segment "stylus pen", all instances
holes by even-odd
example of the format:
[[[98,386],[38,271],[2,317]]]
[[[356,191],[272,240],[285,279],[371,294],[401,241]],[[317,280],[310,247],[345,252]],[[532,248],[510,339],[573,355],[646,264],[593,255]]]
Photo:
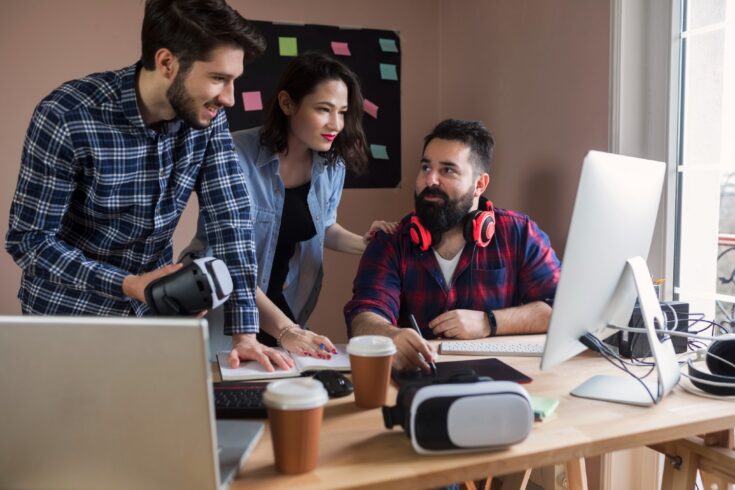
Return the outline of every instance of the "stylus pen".
[[[413,314],[409,314],[409,318],[412,325],[412,326],[422,339],[423,337],[419,327]],[[437,375],[437,369],[435,364],[433,361],[428,363],[431,369],[433,375]],[[423,358],[423,356],[419,352],[419,356]]]

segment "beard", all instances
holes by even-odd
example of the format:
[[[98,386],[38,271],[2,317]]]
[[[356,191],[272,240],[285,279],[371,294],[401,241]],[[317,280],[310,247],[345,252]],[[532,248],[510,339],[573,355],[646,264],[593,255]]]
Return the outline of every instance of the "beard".
[[[179,70],[171,85],[166,92],[166,96],[169,103],[174,110],[177,116],[181,119],[188,125],[195,129],[205,129],[210,125],[211,121],[204,123],[200,122],[198,115],[198,108],[193,98],[187,90],[184,85],[185,74]]]
[[[473,202],[473,192],[471,191],[455,199],[449,199],[448,195],[438,188],[427,187],[418,195],[415,194],[415,207],[416,215],[419,219],[421,223],[432,235],[432,243],[438,244],[443,234],[450,229],[461,222],[464,217],[471,209]],[[442,198],[444,202],[428,202],[423,199],[429,196]]]

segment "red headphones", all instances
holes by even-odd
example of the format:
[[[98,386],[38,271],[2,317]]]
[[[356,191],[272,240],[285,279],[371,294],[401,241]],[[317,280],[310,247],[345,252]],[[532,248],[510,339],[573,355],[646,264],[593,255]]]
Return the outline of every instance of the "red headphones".
[[[483,210],[479,209],[468,213],[463,219],[463,236],[467,242],[474,243],[480,247],[486,247],[490,242],[494,234],[495,228],[495,215],[492,202],[481,196],[479,208],[486,208]],[[429,249],[433,241],[431,232],[422,225],[418,217],[414,212],[410,218],[409,227],[409,235],[412,242],[418,246],[421,251],[425,251]]]

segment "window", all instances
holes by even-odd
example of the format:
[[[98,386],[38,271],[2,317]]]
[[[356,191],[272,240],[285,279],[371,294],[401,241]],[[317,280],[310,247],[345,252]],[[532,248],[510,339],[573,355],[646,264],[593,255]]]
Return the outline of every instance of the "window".
[[[679,93],[677,111],[678,125],[676,152],[677,200],[673,277],[675,297],[690,303],[690,311],[703,313],[726,325],[732,325],[735,308],[735,193],[735,3],[728,0],[681,0]]]

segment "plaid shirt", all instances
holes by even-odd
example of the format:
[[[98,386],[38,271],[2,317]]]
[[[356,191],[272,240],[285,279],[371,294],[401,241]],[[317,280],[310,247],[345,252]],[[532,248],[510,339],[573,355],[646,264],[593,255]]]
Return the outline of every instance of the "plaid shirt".
[[[432,319],[449,310],[466,309],[481,311],[506,308],[553,297],[559,277],[560,264],[546,234],[526,215],[495,207],[496,224],[494,237],[488,247],[482,248],[469,243],[463,249],[453,276],[451,287],[447,287],[433,250],[423,252],[411,242],[408,232],[409,216],[403,219],[397,232],[392,235],[378,233],[368,246],[362,258],[354,284],[352,300],[345,305],[344,312],[349,335],[351,336],[351,322],[358,313],[369,311],[382,316],[394,325],[409,326],[408,315],[413,313],[425,338],[434,338],[433,332],[427,326]]]
[[[237,332],[258,332],[258,317],[254,296],[257,273],[250,216],[250,204],[242,173],[235,157],[225,113],[221,110],[208,129],[195,130],[178,119],[162,123],[158,131],[145,126],[138,109],[135,80],[139,64],[117,71],[94,74],[82,79],[65,83],[40,102],[33,114],[25,141],[17,187],[10,212],[6,248],[23,271],[19,296],[25,314],[62,315],[150,315],[148,306],[122,294],[122,281],[127,275],[145,273],[172,262],[172,235],[193,190],[197,192],[207,235],[215,256],[227,262],[234,284],[234,292],[226,306],[226,324]]]

